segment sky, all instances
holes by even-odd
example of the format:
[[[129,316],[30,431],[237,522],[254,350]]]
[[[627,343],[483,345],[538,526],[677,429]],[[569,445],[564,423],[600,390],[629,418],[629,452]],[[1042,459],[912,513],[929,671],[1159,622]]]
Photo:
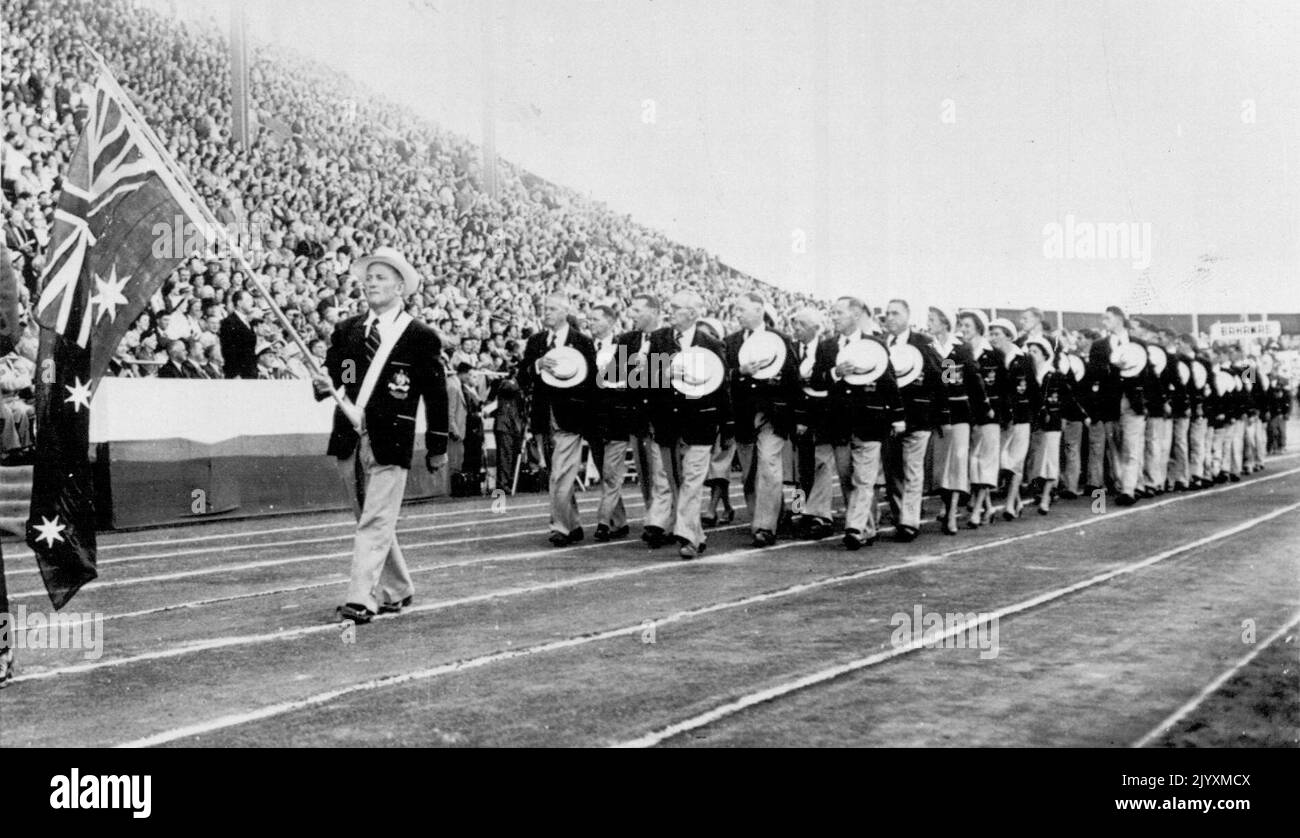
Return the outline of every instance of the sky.
[[[497,147],[501,156],[604,203],[767,282],[824,295],[855,293],[878,305],[897,295],[916,303],[1091,310],[1118,303],[1135,311],[1300,312],[1300,49],[1300,2],[1273,0],[894,2],[836,0],[247,0],[251,36],[291,45],[473,140],[482,136],[484,66],[494,79]],[[229,0],[172,0],[188,14],[224,11]],[[484,16],[491,21],[492,60],[484,65]]]

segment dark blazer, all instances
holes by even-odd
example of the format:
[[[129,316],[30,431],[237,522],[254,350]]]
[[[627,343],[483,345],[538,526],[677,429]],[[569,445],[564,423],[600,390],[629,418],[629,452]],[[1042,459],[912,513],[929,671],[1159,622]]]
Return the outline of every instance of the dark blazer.
[[[833,444],[841,445],[848,444],[853,436],[867,442],[883,442],[889,438],[893,423],[906,420],[906,414],[892,365],[887,363],[887,370],[876,381],[866,385],[852,385],[831,375],[839,353],[839,334],[821,340],[818,346],[812,381],[813,386],[830,391],[828,407]],[[866,335],[862,339],[885,343],[874,336]]]
[[[1006,424],[1009,420],[1009,406],[1005,398],[1008,372],[1002,354],[990,344],[985,347],[975,360],[981,377],[988,405],[994,414],[994,418],[977,418],[974,424],[978,425],[991,424]]]
[[[1070,380],[1071,376],[1053,369],[1046,372],[1041,383],[1034,377],[1034,387],[1032,393],[1034,401],[1031,423],[1032,429],[1050,432],[1062,430],[1062,421],[1070,413],[1086,418],[1087,414],[1077,402]]]
[[[1039,402],[1038,383],[1030,360],[1023,350],[1008,362],[1004,362],[1007,372],[1004,384],[1003,399],[1007,406],[1005,416],[1009,424],[1032,423],[1035,406]]]
[[[735,423],[735,438],[738,444],[752,443],[756,437],[754,422],[757,413],[762,412],[771,423],[776,434],[784,438],[791,437],[795,425],[794,408],[801,392],[796,348],[784,333],[770,330],[786,344],[786,357],[780,372],[771,379],[759,380],[739,373],[739,350],[745,339],[745,332],[741,330],[728,335],[724,340],[726,352],[725,360],[730,388],[731,416]]]
[[[643,362],[639,353],[643,339],[647,342],[650,338],[634,330],[617,335],[613,339],[615,354],[609,368],[604,374],[608,382],[625,384],[631,381],[633,386],[618,388],[601,387],[599,380],[594,393],[595,407],[593,411],[595,428],[592,432],[604,439],[618,439],[633,436],[646,436],[649,432],[648,403],[650,390],[647,370],[632,374]]]
[[[1145,404],[1146,368],[1139,375],[1126,378],[1121,376],[1118,368],[1110,363],[1111,342],[1108,335],[1095,341],[1092,345],[1087,363],[1087,377],[1091,381],[1094,400],[1094,421],[1118,421],[1122,397],[1127,396],[1132,410],[1139,415],[1145,415]],[[1146,350],[1146,343],[1130,336],[1129,340]]]
[[[932,430],[948,422],[947,402],[942,379],[942,362],[931,338],[912,329],[908,342],[919,350],[923,359],[922,375],[905,387],[900,388],[905,411],[908,431]]]
[[[941,358],[941,382],[945,391],[949,423],[954,424],[977,424],[988,421],[989,402],[986,396],[982,372],[970,346],[960,341],[954,341],[952,348],[946,357]],[[940,348],[935,343],[936,353]]]
[[[687,444],[712,446],[716,441],[720,427],[729,417],[728,385],[725,381],[711,394],[698,398],[689,398],[670,385],[668,378],[668,364],[661,362],[659,366],[659,379],[650,391],[650,418],[654,440],[661,445],[671,445],[680,440]],[[651,358],[668,359],[678,351],[672,327],[664,327],[651,333]],[[691,345],[704,348],[715,353],[724,364],[726,349],[723,343],[697,327]]]
[[[251,327],[245,323],[237,313],[231,313],[221,323],[218,334],[224,361],[224,370],[226,378],[256,379],[258,375],[255,351],[256,337]]]
[[[419,400],[423,399],[426,413],[426,451],[439,456],[446,453],[449,416],[445,374],[441,359],[441,342],[431,328],[417,320],[411,322],[393,347],[365,409],[365,426],[377,464],[410,468],[414,449],[415,418]],[[336,326],[326,356],[325,367],[335,387],[343,387],[347,396],[355,402],[367,372],[365,357],[365,313],[342,320]],[[340,410],[336,408],[327,453],[341,460],[353,454],[360,437]],[[330,396],[317,394],[318,401]]]
[[[1168,362],[1160,377],[1165,403],[1169,406],[1168,415],[1172,418],[1185,418],[1189,416],[1189,407],[1188,386],[1183,384],[1178,371],[1179,362],[1186,364],[1188,361],[1170,352]],[[1190,365],[1188,383],[1191,384]]]
[[[794,408],[794,419],[797,424],[805,425],[808,430],[805,439],[810,438],[814,444],[836,444],[836,433],[834,427],[832,401],[828,391],[825,397],[808,396],[803,389],[805,383],[801,378]],[[813,349],[814,363],[811,376],[806,384],[814,389],[827,391],[828,387],[825,381],[818,381],[819,369],[825,365],[824,353],[829,353],[830,366],[834,367],[834,360],[838,353],[838,335],[819,339]],[[795,340],[796,369],[799,363],[798,354],[800,344]]]
[[[533,433],[544,434],[550,432],[549,415],[553,408],[558,427],[564,431],[586,435],[590,432],[592,423],[591,408],[596,375],[594,343],[570,324],[565,345],[574,348],[586,359],[589,376],[581,383],[571,388],[557,388],[546,383],[536,368],[536,363],[549,350],[550,330],[543,330],[529,338],[519,368],[518,379],[523,391],[531,397],[530,421]]]

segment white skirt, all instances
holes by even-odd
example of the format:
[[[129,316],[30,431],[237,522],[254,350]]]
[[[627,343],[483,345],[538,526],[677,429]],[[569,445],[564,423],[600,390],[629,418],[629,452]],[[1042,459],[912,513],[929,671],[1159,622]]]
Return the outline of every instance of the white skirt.
[[[720,435],[715,441],[711,453],[709,468],[706,480],[729,482],[732,472],[732,466],[736,451],[736,444],[733,438],[729,438],[724,442]]]
[[[1051,480],[1058,480],[1060,475],[1060,451],[1061,431],[1047,431],[1037,430],[1032,433],[1025,475],[1026,480],[1031,481],[1036,479]]]
[[[1001,436],[1000,468],[1016,475],[1022,475],[1029,444],[1030,430],[1030,423],[1016,423],[1003,428]]]
[[[974,426],[972,430],[973,437],[969,468],[969,482],[977,486],[995,487],[998,483],[1001,442],[999,425],[991,423]]]
[[[933,485],[941,491],[970,493],[970,476],[969,460],[971,427],[966,422],[953,425],[946,424],[941,427],[942,434],[931,436],[934,443],[934,452],[932,477]]]

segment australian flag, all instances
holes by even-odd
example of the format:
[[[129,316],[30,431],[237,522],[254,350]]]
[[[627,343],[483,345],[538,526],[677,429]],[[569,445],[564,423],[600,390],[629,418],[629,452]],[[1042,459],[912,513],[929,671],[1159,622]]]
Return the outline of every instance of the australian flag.
[[[62,608],[83,585],[97,576],[93,482],[89,458],[89,425],[95,390],[124,334],[168,276],[188,254],[171,250],[170,241],[198,241],[191,232],[208,229],[189,189],[126,105],[126,95],[108,72],[100,72],[87,122],[63,180],[35,317],[42,327],[36,375],[36,458],[26,542],[33,548],[54,608]],[[176,225],[186,225],[183,236],[175,233]]]

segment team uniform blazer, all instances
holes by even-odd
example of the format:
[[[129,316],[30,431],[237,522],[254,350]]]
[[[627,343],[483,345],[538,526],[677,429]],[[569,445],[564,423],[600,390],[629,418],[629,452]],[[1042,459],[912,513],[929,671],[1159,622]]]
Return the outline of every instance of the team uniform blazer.
[[[730,413],[735,425],[734,433],[737,444],[752,443],[755,439],[754,417],[761,412],[771,423],[775,433],[784,438],[790,437],[794,429],[795,419],[794,413],[801,391],[796,347],[787,336],[774,330],[769,330],[786,344],[786,355],[781,371],[773,378],[761,380],[739,374],[739,350],[745,339],[744,330],[727,335],[724,342],[730,391]]]
[[[1194,377],[1189,376],[1188,385],[1193,418],[1205,418],[1212,421],[1217,409],[1213,378],[1214,366],[1212,361],[1207,355],[1196,355],[1195,360],[1200,361],[1207,371],[1207,380],[1201,388],[1196,388]]]
[[[583,383],[567,388],[557,388],[546,383],[536,369],[536,362],[549,351],[550,329],[530,336],[518,372],[518,380],[525,393],[531,396],[530,426],[535,434],[547,434],[550,430],[550,411],[554,411],[556,423],[561,430],[585,436],[591,428],[596,369],[594,342],[571,325],[564,344],[575,349],[585,358],[588,374]]]
[[[833,407],[829,392],[823,397],[810,396],[805,393],[801,382],[795,401],[795,422],[806,426],[814,444],[834,444],[836,440],[833,419]],[[811,388],[827,391],[829,387],[818,383],[817,372],[822,358],[823,348],[827,341],[831,341],[831,366],[838,351],[838,336],[831,338],[821,338],[813,349],[813,371],[807,383]],[[797,356],[798,343],[795,346]]]
[[[834,379],[831,374],[839,353],[839,335],[823,339],[817,346],[811,386],[828,391],[829,430],[833,444],[841,445],[848,444],[852,437],[869,442],[883,442],[889,438],[894,422],[906,421],[906,414],[892,365],[888,364],[883,374],[872,383],[864,385],[852,385],[842,379]],[[873,340],[883,345],[884,342],[873,336],[865,335],[858,340]]]
[[[1158,374],[1149,362],[1138,376],[1143,382],[1143,395],[1146,415],[1151,418],[1165,418],[1170,415],[1170,408],[1164,382],[1164,376],[1172,371],[1176,377],[1176,365],[1171,355],[1163,370]]]
[[[1007,406],[1005,415],[1007,424],[1023,424],[1032,422],[1035,407],[1039,401],[1037,380],[1030,360],[1023,351],[1004,361],[1007,373],[1004,383],[1003,399]]]
[[[906,416],[907,431],[932,430],[948,422],[947,400],[942,379],[942,362],[932,340],[927,336],[912,330],[907,341],[920,351],[923,359],[922,375],[910,384],[900,389]]]
[[[952,424],[977,424],[987,420],[989,404],[980,367],[970,346],[953,337],[950,351],[944,356],[942,347],[935,342],[936,351],[941,357],[941,380],[947,399],[948,421]]]
[[[1046,432],[1061,431],[1063,419],[1074,413],[1086,418],[1087,414],[1076,399],[1071,385],[1070,376],[1054,369],[1046,372],[1041,383],[1035,378],[1033,392],[1034,403],[1031,418],[1031,426],[1033,430]]]
[[[606,375],[610,382],[623,386],[632,379],[637,386],[595,387],[595,433],[606,439],[620,439],[632,436],[644,437],[649,433],[648,405],[650,393],[651,372],[647,369],[632,377],[631,372],[643,363],[639,352],[643,339],[648,343],[649,336],[634,330],[617,335],[613,340],[615,354]],[[649,355],[644,362],[649,365]]]
[[[1169,360],[1160,376],[1160,380],[1168,410],[1167,415],[1175,419],[1189,417],[1189,387],[1182,382],[1178,370],[1179,361],[1188,365],[1187,360],[1170,352]],[[1191,384],[1189,364],[1189,385]]]
[[[1005,398],[1007,387],[1006,381],[1008,373],[1002,353],[990,345],[986,344],[976,360],[987,402],[994,413],[994,418],[977,418],[976,424],[1005,424],[1009,422],[1009,406]]]
[[[365,408],[365,426],[375,460],[379,464],[410,468],[413,454],[416,413],[419,401],[423,398],[426,417],[426,451],[436,455],[446,454],[449,410],[440,341],[431,328],[417,321],[411,321],[392,348]],[[326,354],[325,366],[335,387],[342,387],[349,398],[355,402],[366,375],[365,348],[366,314],[343,319],[336,327]],[[340,410],[336,409],[327,454],[343,459],[353,454],[359,440],[357,432]],[[318,401],[330,396],[317,394]]]
[[[1145,415],[1145,373],[1126,378],[1121,376],[1118,368],[1110,363],[1111,342],[1108,335],[1093,342],[1087,363],[1086,376],[1091,385],[1094,421],[1118,421],[1122,396],[1128,396],[1131,410],[1140,415]],[[1147,347],[1146,343],[1130,336],[1128,340],[1142,347],[1144,353]]]
[[[712,446],[717,438],[720,426],[729,419],[728,385],[725,381],[711,394],[697,398],[689,398],[674,388],[666,378],[667,365],[662,365],[665,380],[660,380],[650,392],[650,419],[655,442],[669,447],[680,440],[687,444]],[[650,350],[653,357],[669,357],[679,352],[672,327],[665,327],[652,332]],[[696,327],[691,345],[712,351],[725,364],[725,348],[724,343]]]

